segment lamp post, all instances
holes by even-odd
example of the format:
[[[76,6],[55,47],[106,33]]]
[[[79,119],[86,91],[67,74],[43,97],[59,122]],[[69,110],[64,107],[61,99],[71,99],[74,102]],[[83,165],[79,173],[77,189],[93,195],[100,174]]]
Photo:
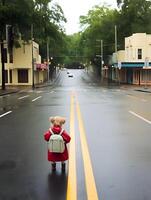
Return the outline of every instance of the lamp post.
[[[34,79],[34,55],[33,48],[34,50],[33,45],[33,40],[34,42],[33,33],[33,23],[31,26],[31,36],[32,50],[32,88],[34,89],[35,88]]]
[[[102,73],[103,65],[103,40],[101,40],[101,71]]]
[[[49,42],[47,38],[47,62],[48,74],[48,83],[49,81],[49,77],[50,79],[49,74],[49,60],[50,62],[49,55]]]
[[[116,62],[118,62],[117,53],[117,25],[115,25],[115,50]],[[120,74],[121,64],[120,62],[120,67],[117,67],[116,73],[117,75],[117,81],[119,84],[120,86]]]
[[[1,42],[1,57],[2,71],[2,90],[5,90],[5,69],[4,56],[4,43],[2,39]]]

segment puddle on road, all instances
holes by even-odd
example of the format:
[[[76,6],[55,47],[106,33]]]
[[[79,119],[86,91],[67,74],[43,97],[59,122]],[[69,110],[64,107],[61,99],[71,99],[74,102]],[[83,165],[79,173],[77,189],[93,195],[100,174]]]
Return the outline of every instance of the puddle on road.
[[[15,169],[16,167],[16,162],[12,160],[6,160],[0,163],[0,170],[6,170]]]

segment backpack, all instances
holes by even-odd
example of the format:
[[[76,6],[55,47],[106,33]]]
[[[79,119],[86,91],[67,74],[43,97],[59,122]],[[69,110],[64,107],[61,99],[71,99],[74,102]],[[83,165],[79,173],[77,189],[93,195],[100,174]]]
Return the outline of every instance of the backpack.
[[[65,143],[62,136],[61,136],[64,130],[62,129],[59,134],[52,133],[54,132],[50,129],[49,130],[52,134],[49,139],[48,144],[48,149],[50,152],[57,153],[63,153],[65,149]]]

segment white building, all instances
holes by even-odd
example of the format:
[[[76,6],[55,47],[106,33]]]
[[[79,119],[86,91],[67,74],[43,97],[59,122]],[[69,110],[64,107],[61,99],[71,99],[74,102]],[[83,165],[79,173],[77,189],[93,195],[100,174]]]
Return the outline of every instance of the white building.
[[[117,52],[117,59],[115,63],[115,59],[112,59],[114,68],[113,69],[113,75],[112,76],[114,80],[118,77],[120,78],[120,82],[132,84],[146,85],[147,84],[151,85],[151,34],[141,33],[136,33],[131,36],[125,38],[125,50],[121,50]],[[118,72],[119,76],[116,76]],[[115,57],[114,55],[113,58]]]

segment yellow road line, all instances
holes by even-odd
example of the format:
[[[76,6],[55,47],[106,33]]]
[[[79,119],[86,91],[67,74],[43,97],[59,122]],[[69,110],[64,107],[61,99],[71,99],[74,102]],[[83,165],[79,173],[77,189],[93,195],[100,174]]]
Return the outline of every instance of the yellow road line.
[[[88,148],[86,136],[85,132],[82,118],[79,104],[77,98],[76,100],[76,107],[78,118],[79,128],[80,132],[80,136],[82,151],[84,165],[85,179],[86,184],[87,198],[89,200],[98,200],[98,196],[96,186],[94,177],[93,172],[91,161]]]
[[[74,119],[74,96],[72,93],[71,97],[70,114],[70,134],[71,138],[69,154],[69,167],[68,176],[67,191],[67,195],[66,199],[69,200],[77,200],[77,189],[76,172],[76,163],[75,146],[75,136]]]

